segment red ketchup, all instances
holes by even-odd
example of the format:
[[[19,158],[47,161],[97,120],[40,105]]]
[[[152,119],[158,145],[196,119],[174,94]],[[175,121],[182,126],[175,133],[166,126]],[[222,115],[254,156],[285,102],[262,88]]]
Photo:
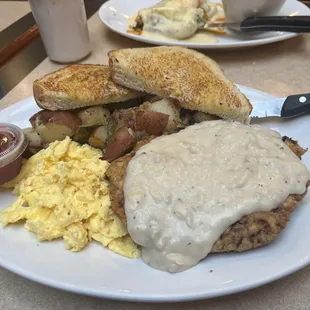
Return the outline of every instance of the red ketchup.
[[[3,185],[17,176],[21,169],[22,163],[22,155],[27,147],[28,146],[28,142],[22,130],[18,127],[12,124],[0,123],[0,185]]]

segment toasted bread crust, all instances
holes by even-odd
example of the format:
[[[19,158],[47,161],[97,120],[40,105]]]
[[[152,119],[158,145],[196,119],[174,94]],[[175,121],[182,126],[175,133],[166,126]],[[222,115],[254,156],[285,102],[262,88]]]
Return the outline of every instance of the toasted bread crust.
[[[111,73],[108,66],[101,65],[79,64],[75,64],[63,68],[55,72],[49,74],[34,82],[33,89],[34,97],[38,106],[43,109],[54,111],[59,110],[69,110],[83,107],[87,107],[97,105],[103,105],[111,103],[124,101],[141,96],[142,94],[136,91],[128,89],[113,82],[111,78]]]
[[[239,90],[235,85],[226,78],[223,72],[215,62],[206,56],[193,50],[179,47],[154,47],[152,48],[141,48],[116,50],[109,52],[109,63],[112,73],[112,79],[119,84],[134,89],[157,95],[161,97],[170,97],[178,100],[183,108],[210,113],[225,119],[229,119],[244,122],[248,122],[252,107],[249,101]]]

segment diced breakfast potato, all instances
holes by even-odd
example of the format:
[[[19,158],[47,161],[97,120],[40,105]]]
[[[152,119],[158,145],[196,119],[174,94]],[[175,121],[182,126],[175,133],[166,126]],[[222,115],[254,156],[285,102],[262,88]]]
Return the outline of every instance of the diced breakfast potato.
[[[140,139],[146,134],[153,135],[151,134],[158,135],[162,134],[165,130],[167,126],[169,119],[169,115],[159,112],[151,111],[152,104],[146,103],[136,108],[116,110],[113,112],[110,123],[113,122],[116,131],[117,130],[123,127],[130,128],[134,131],[136,138]]]
[[[106,145],[108,138],[108,131],[107,126],[100,126],[93,131],[88,140],[88,144],[94,147],[102,149],[106,147]]]
[[[24,128],[23,131],[27,140],[28,140],[28,145],[23,155],[24,158],[29,158],[44,148],[44,142],[42,139],[33,128]]]
[[[93,129],[90,127],[79,127],[75,134],[73,135],[72,139],[77,142],[81,144],[87,143],[89,138],[91,134]]]
[[[153,102],[150,106],[150,110],[152,111],[161,113],[169,115],[169,120],[167,125],[165,129],[165,131],[172,131],[177,129],[181,122],[180,117],[180,112],[181,108],[180,107],[176,102],[175,100],[166,98],[161,100]]]
[[[136,132],[145,132],[150,135],[154,134],[155,135],[159,135],[163,133],[168,123],[169,119],[169,115],[158,112],[150,111],[137,111],[136,114],[136,119],[135,128]]]
[[[34,115],[30,118],[30,122],[32,126],[38,134],[46,143],[50,143],[58,140],[60,141],[66,138],[66,136],[72,137],[78,129],[81,124],[81,120],[76,116],[70,112],[58,111],[52,111],[42,110]]]
[[[42,139],[33,128],[24,128],[23,131],[28,141],[29,148],[30,147],[39,148],[43,148],[44,142]]]
[[[107,124],[110,117],[110,112],[106,109],[101,106],[94,106],[89,108],[81,110],[77,115],[81,120],[82,124],[82,126],[87,127],[98,126]]]
[[[114,131],[122,127],[126,127],[134,129],[135,118],[136,108],[132,108],[128,109],[122,109],[116,110],[112,113],[111,120],[109,124],[109,125],[113,123],[115,124],[111,127],[113,127]],[[113,131],[112,134],[114,133]]]
[[[113,140],[106,148],[105,157],[107,161],[111,162],[116,159],[124,155],[133,148],[134,145],[136,140],[133,132],[132,129],[125,127],[121,127],[114,133]]]

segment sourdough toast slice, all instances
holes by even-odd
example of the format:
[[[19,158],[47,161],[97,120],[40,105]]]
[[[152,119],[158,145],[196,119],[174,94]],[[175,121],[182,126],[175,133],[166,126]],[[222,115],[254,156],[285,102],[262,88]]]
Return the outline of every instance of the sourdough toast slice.
[[[42,78],[34,82],[33,89],[34,97],[38,106],[43,109],[54,111],[59,110],[68,110],[99,105],[105,105],[110,103],[121,102],[141,96],[142,94],[138,92],[116,84],[111,78],[111,73],[108,66],[101,65],[79,64],[75,64],[63,68],[55,72],[46,75]]]
[[[192,110],[199,111],[215,115],[224,119],[235,120],[245,123],[249,122],[249,117],[252,107],[249,101],[232,82],[227,79],[217,63],[205,55],[190,49],[179,47],[162,47],[126,49],[113,50],[109,54],[109,63],[112,73],[112,79],[117,83],[129,88],[153,94],[162,97],[168,97],[176,99],[180,102],[181,107]]]

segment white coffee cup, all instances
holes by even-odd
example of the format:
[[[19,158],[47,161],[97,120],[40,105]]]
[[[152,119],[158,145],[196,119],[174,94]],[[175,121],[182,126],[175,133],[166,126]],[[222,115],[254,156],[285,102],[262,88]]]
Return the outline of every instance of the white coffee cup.
[[[84,2],[83,0],[29,0],[33,15],[38,25],[41,37],[46,51],[49,58],[57,62],[66,63],[75,62],[87,56],[91,52]]]
[[[225,12],[226,20],[228,22],[239,22],[249,17],[269,15],[275,15],[281,9],[284,4],[286,0],[222,0]]]

